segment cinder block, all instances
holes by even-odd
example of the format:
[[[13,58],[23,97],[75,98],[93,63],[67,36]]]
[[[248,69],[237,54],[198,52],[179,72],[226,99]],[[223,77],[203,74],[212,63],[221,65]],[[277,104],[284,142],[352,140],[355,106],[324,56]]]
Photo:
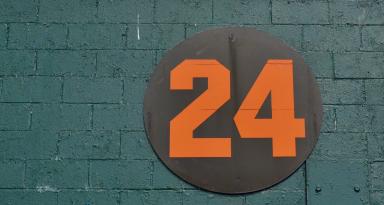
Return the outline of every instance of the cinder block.
[[[213,23],[222,23],[259,24],[271,24],[270,1],[243,1],[221,0],[213,0]]]
[[[10,24],[9,33],[9,40],[8,47],[15,49],[61,49],[66,48],[66,36],[67,30],[65,24],[42,24],[32,23],[22,24],[16,23],[18,24]]]
[[[309,25],[305,25],[304,30],[303,49],[307,51],[338,51],[336,52],[345,51],[355,51],[359,50],[360,46],[360,32],[358,26],[331,26]]]
[[[335,53],[335,72],[336,78],[384,78],[384,69],[381,68],[384,63],[384,53],[374,52],[365,53],[363,52],[353,52],[351,53]]]
[[[187,190],[182,192],[182,195],[183,205],[193,205],[197,204],[216,205],[243,205],[244,199],[245,197],[241,195],[221,195],[212,193],[208,193],[200,190]]]
[[[58,145],[59,155],[60,158],[81,159],[115,159],[119,157],[120,151],[120,133],[113,131],[67,131],[60,133],[60,140]]]
[[[63,98],[64,102],[81,103],[118,103],[122,101],[123,91],[123,81],[118,78],[96,78],[98,79],[81,78],[75,77],[77,78],[66,78],[64,81],[64,85]]]
[[[334,106],[329,106],[325,105],[324,107],[323,105],[323,117],[321,127],[321,132],[332,132],[336,131],[336,124],[337,126],[336,119],[336,112]]]
[[[373,205],[381,205],[384,201],[384,191],[374,191],[376,192],[371,192],[370,195],[370,204]]]
[[[26,187],[31,188],[36,188],[40,187],[44,190],[44,187],[48,189],[73,188],[84,188],[88,186],[88,164],[86,161],[64,160],[34,160],[27,162],[26,175]]]
[[[164,204],[171,205],[181,205],[182,203],[181,194],[183,193],[173,190],[156,190],[146,191],[138,190],[134,190],[132,191],[126,191],[121,193],[121,204],[125,204],[146,205],[160,205]]]
[[[368,107],[368,108],[370,119],[369,124],[370,122],[370,130],[368,131],[375,132],[380,132],[378,133],[384,132],[384,128],[383,124],[384,120],[384,106],[380,106],[379,105],[375,106],[372,106]]]
[[[352,159],[367,160],[367,154],[368,150],[367,145],[367,133],[321,133],[321,134],[313,152],[310,157],[314,159],[331,160],[347,160]]]
[[[126,25],[120,24],[73,24],[69,25],[69,29],[68,42],[70,48],[81,49],[120,49],[125,47],[126,37]]]
[[[39,0],[33,0],[26,2],[22,0],[2,0],[0,3],[0,22],[32,22],[37,20],[37,16]]]
[[[0,190],[0,199],[1,197],[3,203],[5,204],[20,205],[30,204],[35,202],[40,205],[57,205],[57,193],[55,192],[38,191],[32,190]]]
[[[93,121],[94,125],[94,129],[119,130],[143,130],[142,104],[129,104],[127,105],[95,105],[94,110]]]
[[[17,76],[30,75],[34,74],[35,70],[35,53],[34,51],[12,50],[0,50],[0,75],[13,75]]]
[[[322,79],[318,79],[317,81],[320,88],[321,96],[322,96],[323,104],[363,104],[365,100],[364,99],[364,88],[363,81],[359,80],[352,80],[348,79],[342,80]]]
[[[0,111],[1,115],[0,122],[0,130],[28,130],[30,126],[30,114],[31,112],[30,105],[24,104],[0,104]]]
[[[0,143],[0,159],[52,159],[56,157],[57,151],[58,134],[52,131],[44,131],[37,130],[33,131],[0,131],[0,138],[2,139],[2,143]]]
[[[309,67],[310,67],[313,74],[316,78],[333,78],[333,65],[332,54],[328,52],[302,52],[301,54],[304,59],[304,60]]]
[[[272,191],[304,191],[305,189],[305,164],[303,164],[291,175],[282,181],[275,185],[269,188]]]
[[[90,176],[91,188],[105,188],[110,189],[117,188],[121,189],[122,188],[138,189],[149,188],[151,181],[151,173],[152,167],[150,161],[144,160],[135,160],[131,161],[121,160],[103,160],[99,161],[91,161]]]
[[[156,159],[155,153],[153,152],[146,135],[144,132],[122,132],[121,135],[121,157],[125,159],[133,160],[140,159]]]
[[[0,182],[0,188],[23,188],[24,184],[24,175],[25,165],[23,161],[16,161],[13,160],[9,161],[0,161],[0,173],[1,177]]]
[[[212,1],[198,0],[193,0],[191,1],[156,1],[155,14],[155,19],[154,17],[155,22],[164,23],[208,23],[212,22]]]
[[[80,1],[76,0],[68,0],[64,1],[56,0],[41,0],[39,10],[39,20],[43,22],[63,22],[67,23],[72,22],[94,22],[96,18],[97,10],[97,0],[84,0]]]
[[[265,191],[253,193],[246,195],[246,205],[261,204],[266,204],[289,205],[293,204],[298,205],[302,205],[306,204],[305,199],[305,192],[301,191],[291,191],[293,190],[285,191],[279,191],[265,190]]]
[[[382,1],[361,0],[357,1],[348,1],[330,0],[330,6],[331,10],[330,14],[334,23],[341,24],[384,24],[384,17],[382,14],[384,6],[384,2]]]
[[[158,160],[154,160],[153,177],[153,187],[156,189],[192,189],[197,188],[192,185],[186,182],[171,172],[163,163]]]
[[[0,48],[5,48],[7,43],[7,25],[5,24],[0,24]]]
[[[145,76],[149,76],[154,69],[154,58],[155,52],[147,50],[133,50],[119,51],[112,50],[108,51],[98,51],[98,61],[97,76],[104,77],[115,77],[126,76],[130,77]]]
[[[368,104],[379,104],[383,105],[384,103],[384,80],[382,79],[371,79],[369,80],[365,80],[366,98]]]
[[[346,105],[344,106],[336,106],[336,130],[340,132],[365,132],[370,130],[371,128],[370,123],[371,115],[368,111],[367,107],[363,106],[355,105]]]
[[[149,23],[153,22],[154,6],[154,0],[143,0],[139,1],[133,0],[113,0],[115,1],[107,0],[100,0],[98,6],[98,15],[99,21],[104,22],[118,23],[122,22],[127,23]]]
[[[128,104],[132,104],[136,103],[140,104],[144,102],[144,97],[145,91],[147,87],[148,81],[148,79],[144,78],[124,78],[124,101],[128,103]]]
[[[178,43],[184,40],[185,29],[183,24],[146,24],[138,25],[131,24],[128,25],[127,42],[127,48],[132,49],[170,49],[174,47]]]
[[[34,129],[51,130],[49,129],[58,130],[86,130],[90,129],[91,113],[91,106],[83,104],[64,104],[60,105],[56,104],[34,104],[32,108],[32,128]]]
[[[384,189],[384,174],[383,176],[384,170],[384,162],[374,162],[371,164],[370,171],[370,177],[371,189],[372,191],[376,191],[378,190],[383,191]]]
[[[329,14],[328,7],[328,2],[325,0],[315,1],[311,0],[303,1],[281,0],[272,0],[272,23],[289,24],[329,24],[328,12]]]
[[[368,167],[366,161],[355,160],[351,161],[338,160],[336,161],[326,161],[310,160],[306,162],[308,166],[307,171],[307,195],[308,203],[316,205],[331,204],[349,204],[353,205],[368,204]]]
[[[383,29],[384,31],[384,26],[367,26],[362,28],[362,48],[363,50],[372,51],[384,51],[384,34]],[[384,2],[383,5],[384,7]]]
[[[384,134],[382,133],[369,133],[367,134],[368,142],[368,151],[369,159],[373,161],[384,161]]]
[[[119,203],[119,193],[116,191],[98,191],[100,190],[94,191],[79,191],[65,190],[67,191],[62,191],[58,193],[58,204],[61,205],[78,205],[82,204],[87,205],[91,205],[95,204],[99,205],[118,205]]]
[[[64,50],[43,50],[38,51],[37,62],[37,75],[60,76],[91,76],[95,74],[96,70],[96,53],[91,51],[86,51]]]
[[[0,96],[1,101],[10,102],[57,102],[61,100],[61,79],[54,77],[10,77],[6,78],[3,78],[3,91]]]

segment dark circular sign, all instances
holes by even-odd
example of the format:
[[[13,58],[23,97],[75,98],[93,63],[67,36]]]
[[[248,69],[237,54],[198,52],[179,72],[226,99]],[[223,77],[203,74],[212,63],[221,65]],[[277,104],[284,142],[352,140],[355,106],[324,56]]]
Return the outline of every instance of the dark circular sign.
[[[175,174],[186,181],[201,188],[214,192],[234,194],[258,191],[269,187],[283,180],[292,174],[307,158],[316,144],[320,130],[322,115],[322,105],[319,90],[309,68],[298,53],[274,37],[251,28],[220,28],[199,33],[184,41],[168,52],[158,65],[151,77],[144,99],[144,117],[146,133],[153,148],[163,163]]]

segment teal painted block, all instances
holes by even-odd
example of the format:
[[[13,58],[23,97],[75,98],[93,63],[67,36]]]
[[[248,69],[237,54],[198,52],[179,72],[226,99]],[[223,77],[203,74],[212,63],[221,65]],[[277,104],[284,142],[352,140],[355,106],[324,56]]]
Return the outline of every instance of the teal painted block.
[[[279,24],[329,24],[328,12],[329,14],[328,5],[328,1],[324,0],[316,1],[303,1],[281,0],[272,0],[272,22]]]
[[[0,122],[0,130],[28,130],[30,126],[30,116],[31,110],[30,105],[24,104],[0,104],[0,111],[1,115]]]
[[[22,161],[0,161],[0,177],[1,175],[0,182],[0,188],[23,188],[24,184],[24,177],[25,163]]]
[[[118,205],[119,203],[119,193],[116,191],[75,191],[70,190],[66,191],[62,191],[58,193],[58,204],[61,205]]]
[[[40,0],[39,15],[39,20],[43,22],[63,22],[67,23],[72,22],[93,22],[96,20],[97,8],[97,0],[80,0],[82,1],[75,0],[68,0],[64,1],[56,0]]]
[[[125,47],[126,39],[126,26],[122,24],[73,24],[69,26],[68,45],[70,48],[83,49],[120,49]]]
[[[16,76],[30,75],[34,74],[35,70],[35,53],[34,51],[12,50],[0,50],[0,75],[18,75]]]
[[[196,189],[196,187],[186,182],[177,176],[166,167],[163,163],[158,160],[156,160],[155,162],[154,160],[153,177],[153,187],[156,189],[182,189],[180,190],[189,189]]]
[[[86,130],[90,129],[91,119],[91,106],[83,104],[64,104],[60,105],[54,104],[34,104],[32,108],[32,129],[40,129],[68,130]]]
[[[11,77],[7,78],[3,78],[3,91],[0,97],[0,101],[11,102],[59,102],[61,99],[61,79],[54,77]]]
[[[271,23],[270,1],[254,1],[244,0],[240,1],[224,0],[213,0],[213,23],[226,23],[247,24],[267,24]]]
[[[102,78],[92,79],[86,78],[75,77],[71,78],[64,78],[63,99],[64,102],[79,103],[118,103],[122,101],[123,91],[123,80],[116,78]]]
[[[146,191],[137,190],[133,191],[126,191],[121,193],[121,205],[129,205],[133,204],[136,205],[180,205],[182,204],[181,197],[181,193],[173,190],[156,190]]]
[[[22,0],[3,0],[1,1],[0,2],[0,22],[32,22],[37,20],[38,7],[39,1],[37,0],[33,0],[26,2]]]
[[[129,104],[137,103],[140,104],[144,102],[144,97],[145,91],[147,87],[148,81],[148,79],[144,78],[125,78],[124,81],[124,102],[126,102]]]
[[[154,17],[155,22],[164,23],[208,23],[212,22],[212,1],[199,0],[183,1],[174,0],[170,1],[156,1],[155,14],[155,19]]]
[[[34,160],[27,162],[26,173],[26,187],[31,188],[41,189],[45,189],[56,190],[60,188],[83,188],[88,186],[88,164],[86,161],[64,160]]]
[[[115,77],[126,76],[130,77],[145,76],[149,76],[154,69],[154,61],[155,51],[143,50],[133,50],[119,51],[112,50],[108,51],[98,51],[98,59],[97,76],[104,77]]]
[[[135,160],[138,159],[156,159],[155,153],[153,152],[146,135],[145,132],[125,132],[125,131],[121,133],[121,157],[125,159]]]
[[[336,130],[340,132],[365,132],[370,130],[370,125],[369,123],[371,118],[371,114],[368,111],[367,107],[363,106],[355,105],[351,105],[349,106],[336,106],[336,117],[337,115],[336,124]]]
[[[302,31],[302,27],[301,26],[291,25],[255,25],[257,26],[253,26],[258,30],[266,32],[270,34],[276,38],[281,40],[287,44],[289,46],[296,50],[302,50],[301,46],[302,42],[301,35]]]
[[[316,78],[332,78],[334,74],[333,73],[333,65],[332,54],[328,52],[302,52],[301,54],[304,59],[304,60],[309,67],[310,67],[313,74]]]
[[[330,26],[308,25],[304,26],[304,30],[303,49],[307,51],[338,51],[336,52],[345,51],[355,51],[359,50],[360,46],[360,32],[358,26]]]
[[[47,131],[36,130],[32,131],[1,131],[0,134],[1,143],[0,144],[0,159],[52,159],[56,157],[57,151],[58,134],[52,131]]]
[[[140,189],[149,188],[151,184],[151,178],[152,166],[150,161],[144,160],[104,160],[100,161],[91,161],[90,170],[90,183],[92,188],[103,188],[112,189],[119,188],[117,189],[125,188],[136,189]]]
[[[366,99],[366,100],[368,104],[384,104],[384,80],[382,79],[368,79],[370,80],[365,80]]]
[[[379,52],[353,52],[351,53],[335,53],[335,72],[336,78],[384,78],[384,69],[381,68],[384,63],[384,54]]]
[[[91,76],[95,74],[96,70],[96,52],[90,51],[61,50],[42,50],[37,52],[37,71],[36,71],[38,75],[57,76]]]
[[[120,130],[144,130],[143,123],[142,104],[129,104],[127,105],[95,105],[94,110],[93,121],[94,125],[94,129]]]
[[[348,79],[344,80],[320,79],[318,79],[317,82],[319,86],[322,98],[323,104],[363,104],[365,101],[364,88],[363,81],[359,80],[352,80]]]
[[[46,24],[29,23],[25,24],[10,24],[9,33],[9,40],[8,47],[16,49],[61,49],[66,48],[66,36],[67,30],[65,24]]]
[[[370,160],[384,161],[384,134],[382,133],[369,133],[368,135],[367,133],[368,143],[368,155]]]
[[[370,124],[371,126],[369,131],[373,132],[377,132],[381,133],[384,132],[384,128],[383,124],[384,120],[384,106],[376,105],[378,106],[372,106],[368,107],[368,109],[370,116]]]
[[[109,22],[114,23],[118,22],[131,23],[149,23],[153,22],[154,6],[154,0],[143,0],[139,1],[133,0],[100,0],[98,4],[98,17],[99,21],[104,22]]]
[[[330,14],[332,18],[334,23],[343,24],[384,24],[384,17],[382,13],[384,9],[384,2],[382,1],[361,0],[357,1],[345,1],[332,0],[330,3]]]
[[[58,144],[59,158],[82,159],[115,159],[119,157],[120,151],[120,135],[118,132],[110,131],[67,131],[60,133],[59,143]]]
[[[321,125],[321,132],[332,132],[336,131],[336,124],[337,126],[336,117],[336,112],[334,106],[330,106],[326,105],[324,106],[323,107],[323,117]]]
[[[252,193],[248,195],[246,195],[246,205],[262,204],[285,205],[304,205],[306,204],[305,199],[305,192],[301,191],[275,191],[267,190],[260,192]]]
[[[362,29],[362,48],[363,50],[374,51],[384,51],[384,34],[383,29],[384,31],[384,26],[367,26]],[[384,7],[384,2],[383,4],[383,9]]]
[[[310,157],[312,159],[337,160],[341,160],[358,159],[363,160],[367,159],[368,148],[367,137],[365,133],[321,133],[319,137],[318,141],[313,152]]]
[[[353,161],[346,161],[342,160],[334,161],[324,161],[310,160],[306,162],[308,166],[307,171],[307,190],[308,204],[318,205],[331,204],[342,204],[359,205],[361,204],[368,205],[368,169],[366,161],[355,160]],[[359,190],[358,192],[354,189]]]
[[[378,191],[374,192],[371,192],[370,195],[370,204],[373,205],[382,205],[384,202],[384,191]]]
[[[180,42],[184,40],[185,31],[184,24],[147,24],[137,25],[132,24],[128,25],[127,38],[127,48],[132,49],[169,49],[174,47]]]
[[[221,195],[203,191],[197,190],[185,190],[187,191],[183,191],[182,195],[183,205],[193,205],[197,204],[206,205],[243,205],[244,203],[244,196],[238,195]]]
[[[384,170],[384,162],[375,162],[371,164],[370,170],[370,174],[371,190],[375,190],[373,191],[379,190],[383,191],[384,189],[384,174],[383,176]]]
[[[5,24],[0,24],[0,48],[5,48],[7,43],[7,25]]]
[[[57,193],[55,192],[42,192],[31,190],[0,190],[0,198],[3,204],[10,205],[27,205],[25,204],[34,205],[57,205]]]

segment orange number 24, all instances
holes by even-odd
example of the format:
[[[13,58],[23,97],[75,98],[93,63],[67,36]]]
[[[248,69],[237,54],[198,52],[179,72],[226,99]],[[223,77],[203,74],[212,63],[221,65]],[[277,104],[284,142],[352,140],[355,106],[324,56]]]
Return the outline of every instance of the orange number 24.
[[[242,103],[234,118],[235,123],[242,138],[272,138],[272,153],[273,157],[296,157],[296,138],[300,137],[305,138],[305,120],[300,118],[295,118],[294,99],[293,68],[292,60],[268,60],[261,72]],[[221,64],[218,61],[209,59],[204,60],[200,59],[186,59],[171,71],[170,82],[170,90],[189,90],[193,89],[193,78],[208,78],[208,89],[171,120],[170,125],[170,157],[231,157],[231,140],[230,136],[223,138],[193,138],[193,131],[218,109],[230,99],[230,72]],[[257,119],[256,116],[262,105],[269,93],[271,93],[272,105],[272,119]]]

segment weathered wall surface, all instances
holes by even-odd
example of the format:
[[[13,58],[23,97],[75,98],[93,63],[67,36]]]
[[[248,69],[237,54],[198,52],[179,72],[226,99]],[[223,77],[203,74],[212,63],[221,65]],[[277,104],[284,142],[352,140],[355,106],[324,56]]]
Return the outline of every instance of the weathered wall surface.
[[[153,204],[181,205],[208,204],[212,205],[291,204],[325,205],[330,204],[384,204],[384,0],[378,0],[152,0],[0,0],[0,204],[80,205]],[[227,25],[245,25],[269,32],[283,40],[301,53],[314,72],[321,88],[324,106],[324,121],[319,142],[310,158],[295,174],[280,184],[262,192],[244,195],[232,196],[208,193],[186,184],[171,174],[157,159],[149,146],[143,131],[142,113],[142,100],[147,79],[164,52],[194,33],[205,29]]]

